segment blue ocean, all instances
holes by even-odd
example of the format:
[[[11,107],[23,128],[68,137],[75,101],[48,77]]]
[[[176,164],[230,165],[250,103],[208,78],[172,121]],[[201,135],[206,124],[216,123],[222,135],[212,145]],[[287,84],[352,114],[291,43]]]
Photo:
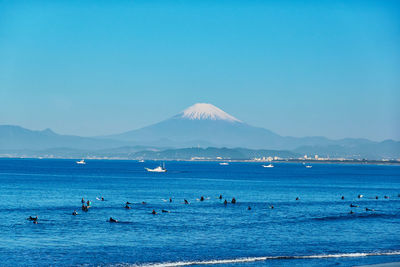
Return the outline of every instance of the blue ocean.
[[[147,173],[144,167],[153,168],[159,166],[160,162],[150,161],[145,162],[114,160],[86,160],[87,164],[76,164],[75,160],[45,159],[0,159],[0,266],[204,266],[351,266],[400,261],[400,166],[333,164],[314,164],[310,169],[299,163],[274,163],[274,168],[263,168],[260,163],[246,163],[232,162],[225,166],[215,162],[189,162],[165,161],[166,173]],[[86,213],[81,209],[81,198],[92,203]],[[30,216],[38,216],[37,223],[26,219]],[[125,202],[130,202],[131,209],[125,209]],[[111,216],[117,223],[107,222]],[[232,198],[236,198],[236,204],[231,203]],[[75,216],[71,215],[74,210],[79,213]],[[184,204],[185,199],[191,204]]]

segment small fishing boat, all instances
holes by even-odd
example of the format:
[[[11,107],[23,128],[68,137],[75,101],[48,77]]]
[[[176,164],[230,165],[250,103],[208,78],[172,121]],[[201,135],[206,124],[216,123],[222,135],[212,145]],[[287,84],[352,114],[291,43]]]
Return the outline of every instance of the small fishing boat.
[[[230,164],[226,162],[223,162],[219,163],[219,165],[228,165]]]
[[[275,166],[272,164],[268,164],[270,165],[262,165],[262,167],[267,168],[272,168]]]
[[[85,159],[83,159],[79,161],[76,161],[76,164],[80,164],[83,165],[87,163],[83,160]]]
[[[161,165],[153,169],[149,168],[144,168],[149,172],[165,172],[167,171],[164,164],[163,165],[162,167]]]

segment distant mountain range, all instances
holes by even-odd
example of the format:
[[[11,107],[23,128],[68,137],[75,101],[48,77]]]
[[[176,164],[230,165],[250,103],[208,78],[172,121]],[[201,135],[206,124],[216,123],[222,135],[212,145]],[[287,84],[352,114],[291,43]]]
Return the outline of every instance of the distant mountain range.
[[[61,135],[56,133],[49,129],[41,131],[34,131],[23,128],[19,126],[5,125],[0,125],[0,150],[39,150],[63,147],[63,148],[82,149],[100,149],[116,147],[125,145],[125,142],[114,140],[99,138],[83,137],[68,135]]]
[[[380,142],[375,142],[365,139],[349,139],[333,140],[323,137],[307,137],[301,138],[281,136],[269,130],[249,125],[228,114],[222,110],[210,104],[198,103],[171,118],[155,124],[139,129],[119,134],[99,137],[83,137],[57,134],[49,129],[42,131],[33,131],[18,126],[6,125],[0,125],[0,154],[15,154],[52,152],[62,156],[63,152],[79,156],[90,154],[99,156],[111,155],[118,150],[120,156],[128,157],[143,157],[150,158],[167,157],[176,158],[177,153],[184,153],[186,159],[191,154],[195,157],[213,150],[193,150],[192,147],[199,147],[230,148],[229,153],[236,158],[240,153],[244,156],[256,155],[260,156],[269,154],[273,150],[277,154],[293,157],[303,154],[312,155],[317,154],[324,157],[337,157],[379,159],[386,158],[393,159],[400,158],[400,142],[391,140]],[[261,154],[254,151],[263,151]],[[222,154],[221,149],[217,153]],[[181,148],[192,148],[184,150]]]

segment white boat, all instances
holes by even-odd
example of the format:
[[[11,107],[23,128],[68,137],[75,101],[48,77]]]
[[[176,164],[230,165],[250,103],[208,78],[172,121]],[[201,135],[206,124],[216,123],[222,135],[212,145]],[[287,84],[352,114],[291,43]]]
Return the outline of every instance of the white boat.
[[[262,167],[267,168],[272,168],[275,166],[271,164],[267,165],[262,165]]]
[[[77,164],[82,164],[83,165],[87,163],[83,160],[85,159],[83,159],[79,161],[76,161]]]
[[[163,166],[159,166],[153,169],[148,168],[144,168],[149,172],[165,172],[167,171],[164,165]]]
[[[218,164],[222,165],[229,165],[229,163],[225,162],[222,162]]]
[[[310,165],[305,165],[306,168],[312,168],[312,166]]]
[[[143,163],[145,161],[143,159],[138,161],[139,163]]]

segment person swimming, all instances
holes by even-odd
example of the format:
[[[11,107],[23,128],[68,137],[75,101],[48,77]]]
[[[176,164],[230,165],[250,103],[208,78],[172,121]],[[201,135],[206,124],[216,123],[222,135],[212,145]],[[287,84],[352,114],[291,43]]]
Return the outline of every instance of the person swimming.
[[[352,210],[348,213],[353,214],[354,214],[354,212]]]
[[[131,209],[131,207],[126,204],[124,208],[127,209]]]
[[[358,205],[352,204],[350,204],[350,207],[358,207]]]
[[[274,206],[272,205],[269,207],[272,209],[274,209]]]
[[[236,204],[236,199],[234,198],[232,198],[231,202],[232,204]]]
[[[300,200],[299,199],[299,197],[296,197],[296,201]]]
[[[158,213],[153,209],[152,214],[155,215]]]
[[[226,199],[224,201],[224,205],[227,205],[228,203]]]
[[[72,214],[74,216],[78,215],[78,214],[75,209]]]
[[[143,201],[142,202],[141,204],[146,205],[147,203]]]
[[[204,201],[204,197],[202,196],[201,195],[200,201]]]
[[[341,199],[344,200],[344,196],[342,196]]]
[[[28,219],[29,220],[33,221],[37,221],[38,220],[38,216],[34,216],[36,217],[29,216]]]
[[[185,198],[184,200],[184,204],[189,204],[189,203]]]
[[[251,208],[252,207],[248,206],[247,210],[251,210]]]
[[[115,219],[111,217],[110,217],[109,222],[113,223],[117,223],[119,221]]]
[[[376,196],[375,199],[378,199],[380,197]]]

